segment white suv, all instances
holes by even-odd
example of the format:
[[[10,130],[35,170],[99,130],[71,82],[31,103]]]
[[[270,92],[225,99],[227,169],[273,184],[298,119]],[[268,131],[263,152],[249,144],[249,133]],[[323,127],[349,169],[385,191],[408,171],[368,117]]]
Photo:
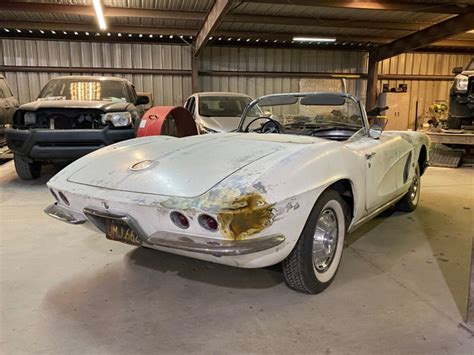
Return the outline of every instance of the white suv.
[[[184,106],[194,116],[199,133],[214,133],[229,132],[237,129],[240,121],[240,118],[245,108],[253,99],[245,94],[226,92],[200,92],[192,95],[186,100]],[[261,111],[257,114],[262,116]],[[259,109],[255,106],[258,111]]]

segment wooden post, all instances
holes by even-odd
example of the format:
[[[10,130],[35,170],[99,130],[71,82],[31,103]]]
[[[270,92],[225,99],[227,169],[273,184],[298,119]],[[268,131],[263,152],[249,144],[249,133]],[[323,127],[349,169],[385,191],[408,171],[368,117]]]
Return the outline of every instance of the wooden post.
[[[195,93],[199,91],[199,78],[198,74],[199,70],[199,57],[192,54],[191,53],[192,58],[191,59],[192,79],[191,77],[192,83],[192,93]]]
[[[366,107],[368,110],[372,109],[376,107],[377,91],[377,86],[378,66],[378,62],[369,54],[368,73],[367,82],[366,103]]]

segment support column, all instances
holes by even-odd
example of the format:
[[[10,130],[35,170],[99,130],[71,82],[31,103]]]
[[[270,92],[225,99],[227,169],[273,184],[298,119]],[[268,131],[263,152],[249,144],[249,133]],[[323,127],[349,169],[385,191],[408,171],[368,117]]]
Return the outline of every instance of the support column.
[[[199,79],[198,75],[199,69],[199,58],[197,55],[196,57],[192,54],[191,53],[191,58],[192,84],[192,92],[195,93],[199,91]]]
[[[378,63],[373,57],[373,55],[369,55],[368,71],[367,82],[366,103],[366,107],[368,110],[372,109],[376,107],[377,91],[378,64]]]

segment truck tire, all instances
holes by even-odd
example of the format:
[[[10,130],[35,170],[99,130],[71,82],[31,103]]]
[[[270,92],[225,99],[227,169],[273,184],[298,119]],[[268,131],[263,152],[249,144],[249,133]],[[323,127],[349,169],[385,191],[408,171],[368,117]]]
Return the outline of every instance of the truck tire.
[[[19,177],[23,180],[31,180],[35,179],[39,177],[41,173],[41,163],[37,162],[30,163],[24,160],[16,154],[14,154],[14,163],[16,172]]]
[[[330,285],[335,276],[339,266],[343,251],[345,234],[347,229],[345,211],[347,210],[345,202],[335,190],[327,190],[321,194],[310,213],[297,244],[287,258],[282,262],[284,278],[287,286],[299,292],[310,294],[320,293]]]

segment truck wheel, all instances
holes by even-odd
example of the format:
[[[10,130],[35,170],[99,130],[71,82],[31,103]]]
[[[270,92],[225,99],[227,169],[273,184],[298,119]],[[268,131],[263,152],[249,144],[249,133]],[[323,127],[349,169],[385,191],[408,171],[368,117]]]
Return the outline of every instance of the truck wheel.
[[[35,179],[39,177],[41,173],[41,163],[37,162],[29,163],[24,160],[19,156],[15,154],[14,155],[14,159],[15,169],[18,176],[23,180],[30,180]]]
[[[460,129],[461,127],[461,119],[458,118],[448,117],[447,123],[448,127],[448,129]]]
[[[303,293],[314,294],[320,293],[330,285],[334,278],[339,266],[342,255],[346,230],[346,222],[344,211],[346,211],[346,204],[339,194],[333,190],[327,190],[320,197],[313,208],[295,247],[288,257],[282,262],[285,281],[290,288]]]
[[[420,195],[421,180],[419,163],[417,164],[415,169],[415,173],[413,177],[412,182],[408,191],[401,200],[397,202],[396,207],[398,211],[405,212],[411,212],[415,210],[418,204]]]

